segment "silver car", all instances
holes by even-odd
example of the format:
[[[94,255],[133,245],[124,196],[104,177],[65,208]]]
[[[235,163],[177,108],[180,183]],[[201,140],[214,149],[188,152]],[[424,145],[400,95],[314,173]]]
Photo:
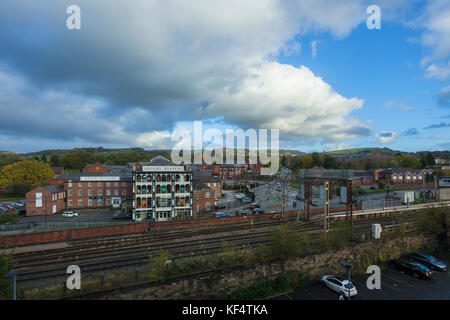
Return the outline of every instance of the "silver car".
[[[348,281],[347,279],[338,278],[332,275],[325,275],[327,276],[323,276],[320,283],[339,294],[339,299],[342,300],[357,295],[357,290],[353,283]]]
[[[62,216],[65,217],[78,217],[79,215],[79,213],[74,211],[66,211],[62,213]]]

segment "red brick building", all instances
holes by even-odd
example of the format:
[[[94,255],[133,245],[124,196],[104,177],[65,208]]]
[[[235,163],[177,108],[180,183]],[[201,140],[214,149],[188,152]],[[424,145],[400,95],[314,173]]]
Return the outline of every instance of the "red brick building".
[[[26,215],[30,216],[49,215],[65,210],[65,204],[66,194],[64,190],[64,185],[61,184],[57,185],[51,185],[43,187],[39,187],[34,189],[26,194]]]
[[[215,189],[207,186],[202,183],[194,182],[193,201],[193,217],[200,215],[206,215],[211,212],[215,209]]]

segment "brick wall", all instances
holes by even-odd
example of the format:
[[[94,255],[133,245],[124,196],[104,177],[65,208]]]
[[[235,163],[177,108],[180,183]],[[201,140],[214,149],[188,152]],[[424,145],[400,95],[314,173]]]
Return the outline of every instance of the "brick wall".
[[[62,211],[66,208],[65,207],[64,191],[59,192],[55,193],[51,193],[47,190],[43,188],[39,187],[34,189],[26,194],[26,215],[31,216],[50,215],[54,213],[54,207],[55,205],[55,213]],[[42,193],[42,207],[36,207],[36,193]],[[52,197],[56,194],[56,200]]]
[[[215,190],[210,188],[206,189],[196,190],[194,190],[193,195],[193,216],[195,217],[199,215],[207,212],[211,212],[214,210],[215,206]],[[209,204],[209,211],[207,208],[207,204]],[[209,198],[207,197],[207,193],[209,193]]]

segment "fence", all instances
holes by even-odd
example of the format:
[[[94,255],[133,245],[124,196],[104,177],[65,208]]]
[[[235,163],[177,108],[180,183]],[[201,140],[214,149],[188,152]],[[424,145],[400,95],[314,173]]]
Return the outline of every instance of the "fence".
[[[360,202],[360,206],[361,210],[382,209],[388,208],[391,207],[401,206],[402,204],[401,199],[393,200],[377,199],[379,200],[365,200]]]

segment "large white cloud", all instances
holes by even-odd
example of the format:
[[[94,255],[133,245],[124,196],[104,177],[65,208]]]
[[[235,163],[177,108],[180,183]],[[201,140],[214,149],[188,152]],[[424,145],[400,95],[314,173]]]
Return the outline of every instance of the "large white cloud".
[[[279,128],[282,134],[311,141],[323,140],[336,141],[367,135],[370,130],[359,121],[351,117],[351,111],[362,107],[363,99],[343,96],[305,66],[295,67],[276,62],[277,54],[300,48],[293,37],[310,32],[328,32],[337,38],[344,37],[367,18],[366,8],[372,1],[343,0],[339,1],[311,0],[286,1],[270,0],[187,1],[179,0],[156,1],[140,0],[128,1],[78,0],[82,15],[82,30],[70,31],[65,28],[66,8],[74,2],[67,0],[56,1],[3,0],[0,5],[0,61],[10,66],[27,81],[30,90],[19,90],[14,93],[15,101],[23,99],[28,103],[15,105],[20,108],[34,100],[34,107],[23,107],[28,114],[49,113],[50,117],[40,117],[34,127],[37,135],[50,131],[38,128],[50,128],[57,117],[62,124],[67,119],[76,124],[77,132],[66,126],[67,135],[79,136],[86,140],[102,142],[117,139],[118,143],[157,146],[157,139],[165,140],[177,121],[222,116],[228,123],[245,127]],[[394,14],[406,1],[379,1],[384,18]],[[106,133],[86,129],[90,121]],[[44,93],[30,97],[27,91],[40,91]],[[436,42],[424,40],[424,44],[437,47]],[[60,97],[45,97],[50,92]],[[3,107],[1,115],[10,115]],[[12,100],[7,106],[14,107]]]

